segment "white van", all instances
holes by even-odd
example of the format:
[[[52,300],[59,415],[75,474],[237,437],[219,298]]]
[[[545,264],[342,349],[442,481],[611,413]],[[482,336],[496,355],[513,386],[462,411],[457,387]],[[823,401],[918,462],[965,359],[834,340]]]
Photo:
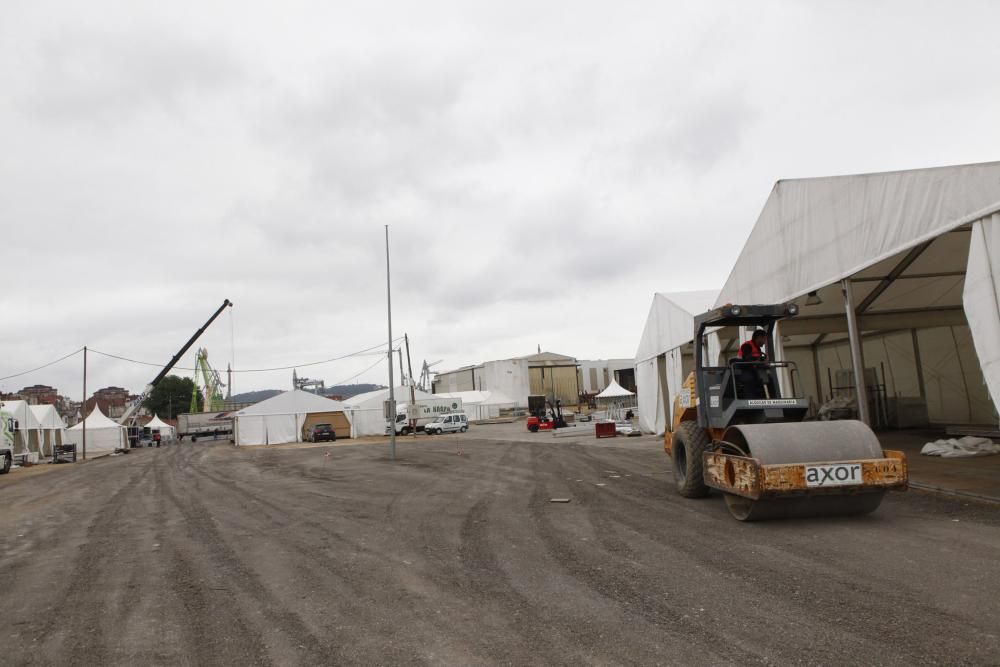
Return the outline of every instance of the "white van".
[[[467,416],[463,413],[450,413],[437,416],[434,420],[424,426],[424,432],[430,435],[451,432],[466,432],[469,426]]]

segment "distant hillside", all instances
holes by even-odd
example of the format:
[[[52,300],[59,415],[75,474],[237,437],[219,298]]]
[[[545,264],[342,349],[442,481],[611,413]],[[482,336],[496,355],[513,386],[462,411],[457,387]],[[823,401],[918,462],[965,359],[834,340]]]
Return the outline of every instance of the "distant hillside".
[[[345,398],[349,398],[359,394],[386,388],[384,385],[363,383],[363,384],[340,385],[326,388],[324,392],[328,395],[339,395]],[[284,390],[272,389],[245,392],[233,395],[231,401],[235,403],[256,403],[280,394]]]
[[[266,390],[260,390],[241,393],[232,396],[231,401],[235,403],[256,403],[268,399],[283,392],[281,390],[271,389]]]
[[[385,386],[377,384],[371,384],[365,383],[361,384],[339,385],[326,388],[325,393],[329,395],[339,395],[345,398],[349,398],[359,394],[386,388]]]

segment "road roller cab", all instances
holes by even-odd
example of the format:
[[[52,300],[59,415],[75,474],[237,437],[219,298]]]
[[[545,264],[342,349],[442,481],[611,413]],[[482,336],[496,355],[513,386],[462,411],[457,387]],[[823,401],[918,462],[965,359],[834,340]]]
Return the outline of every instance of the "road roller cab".
[[[665,450],[672,460],[676,484],[680,495],[691,498],[709,496],[711,488],[723,492],[731,515],[740,520],[801,516],[866,514],[877,509],[886,490],[904,490],[907,485],[906,459],[902,452],[883,451],[872,429],[860,421],[803,421],[809,412],[809,402],[796,394],[798,370],[793,363],[773,358],[775,323],[799,313],[796,304],[762,305],[726,305],[694,318],[694,369],[675,398],[671,431],[665,435]],[[706,337],[724,326],[763,330],[766,354],[762,360],[729,359],[723,366],[706,364]]]

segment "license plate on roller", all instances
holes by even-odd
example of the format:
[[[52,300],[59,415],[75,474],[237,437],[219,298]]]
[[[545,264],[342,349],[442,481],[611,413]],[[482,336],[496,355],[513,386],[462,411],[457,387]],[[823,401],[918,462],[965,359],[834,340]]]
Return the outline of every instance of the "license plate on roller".
[[[862,465],[858,463],[846,463],[844,464],[810,465],[805,466],[805,478],[807,487],[825,487],[863,485]]]

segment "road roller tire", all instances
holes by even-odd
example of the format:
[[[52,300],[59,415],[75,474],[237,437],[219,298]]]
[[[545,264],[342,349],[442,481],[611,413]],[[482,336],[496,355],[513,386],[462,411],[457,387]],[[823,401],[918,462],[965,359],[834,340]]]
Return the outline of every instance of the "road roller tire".
[[[703,454],[711,444],[708,434],[694,422],[683,422],[673,434],[671,455],[673,467],[673,474],[677,489],[680,495],[687,498],[699,498],[709,496],[710,488],[704,483],[703,466]]]

